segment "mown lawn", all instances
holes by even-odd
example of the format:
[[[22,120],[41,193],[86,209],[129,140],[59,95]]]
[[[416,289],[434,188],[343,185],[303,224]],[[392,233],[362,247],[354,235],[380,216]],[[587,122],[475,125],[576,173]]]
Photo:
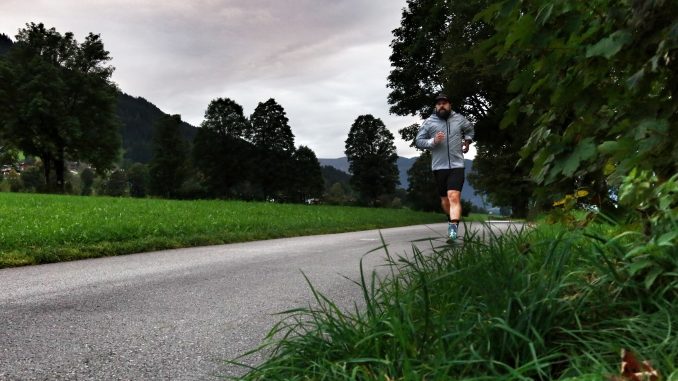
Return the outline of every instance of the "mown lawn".
[[[445,221],[442,214],[416,212],[404,209],[384,209],[312,205],[281,204],[210,200],[188,201],[28,194],[0,193],[0,268],[124,254],[163,249],[326,233],[332,233]]]

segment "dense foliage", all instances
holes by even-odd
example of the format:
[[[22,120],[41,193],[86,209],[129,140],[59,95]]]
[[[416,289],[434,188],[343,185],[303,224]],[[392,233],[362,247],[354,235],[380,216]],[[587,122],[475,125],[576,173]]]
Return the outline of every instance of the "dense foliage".
[[[410,0],[403,12],[402,24],[394,33],[391,61],[394,67],[389,79],[391,110],[400,114],[427,114],[434,93],[442,89],[452,97],[454,107],[476,123],[478,154],[469,180],[495,204],[512,207],[515,214],[524,215],[528,206],[542,207],[584,188],[588,196],[586,202],[608,212],[615,212],[617,203],[640,212],[647,221],[665,221],[663,229],[654,224],[658,232],[667,232],[675,223],[675,183],[678,149],[676,133],[676,53],[678,31],[676,3],[668,1],[636,1],[604,0],[591,2],[569,1],[534,1],[466,2],[443,0]]]
[[[391,100],[397,113],[423,113],[426,101],[439,89],[451,92],[490,88],[479,79],[495,77],[497,93],[486,92],[481,104],[454,94],[460,112],[475,110],[477,124],[485,120],[486,136],[478,135],[481,160],[494,156],[497,166],[488,161],[478,165],[489,177],[477,181],[528,193],[532,203],[550,204],[568,194],[561,208],[552,210],[538,225],[513,234],[478,236],[466,230],[463,246],[438,246],[434,237],[424,253],[415,247],[413,255],[390,260],[389,276],[363,276],[359,284],[365,297],[360,308],[350,311],[313,290],[315,304],[291,310],[272,330],[262,348],[270,357],[243,378],[247,380],[420,380],[476,379],[493,380],[628,380],[678,378],[678,346],[674,320],[678,313],[678,155],[676,82],[678,51],[678,5],[675,1],[571,0],[507,0],[494,3],[435,0],[409,0],[401,27],[395,31]],[[632,351],[641,364],[637,370],[620,374],[620,349]],[[530,183],[523,188],[511,185],[510,168]],[[461,72],[471,82],[465,89],[449,86]],[[443,57],[448,48],[455,52],[455,46],[467,46],[468,55],[461,51],[447,62]],[[505,196],[490,190],[494,202]],[[417,127],[400,132],[409,137]],[[606,214],[614,210],[617,220]],[[662,376],[649,375],[650,368]]]
[[[111,167],[118,156],[120,147],[119,122],[115,115],[115,103],[117,91],[110,78],[114,69],[107,63],[111,59],[98,35],[90,33],[82,43],[78,43],[71,32],[62,34],[41,24],[30,23],[17,34],[16,41],[5,58],[0,61],[0,124],[0,141],[5,140],[28,155],[39,157],[42,161],[47,186],[54,184],[59,191],[64,191],[66,161],[88,161],[101,172]],[[49,179],[53,168],[56,176],[54,183]]]
[[[514,128],[507,130],[500,129],[500,120],[510,97],[506,89],[506,82],[492,60],[476,60],[473,51],[494,34],[491,26],[474,18],[490,1],[410,0],[402,15],[401,25],[393,31],[392,54],[390,58],[393,69],[388,79],[388,85],[392,90],[389,96],[392,112],[402,115],[417,114],[426,118],[432,111],[434,98],[437,92],[443,91],[451,98],[454,109],[475,123],[477,155],[474,160],[474,171],[469,173],[469,179],[474,188],[485,196],[493,205],[511,207],[514,215],[523,217],[527,214],[528,204],[533,188],[527,177],[529,170],[529,164],[519,164],[519,151],[527,140],[529,130]],[[418,125],[413,125],[401,130],[404,140],[414,140]]]
[[[176,197],[181,186],[188,176],[189,166],[188,168],[189,149],[187,144],[182,137],[180,131],[181,119],[179,115],[165,116],[157,121],[154,129],[153,142],[153,158],[149,166],[150,184],[150,189],[152,194],[164,197]]]
[[[633,380],[620,377],[620,348],[634,351],[639,360],[647,360],[667,381],[678,378],[678,348],[674,320],[678,313],[678,281],[675,276],[678,265],[677,247],[666,247],[656,253],[662,258],[662,267],[651,268],[664,274],[649,281],[627,253],[643,245],[642,239],[617,236],[625,227],[598,222],[584,229],[558,225],[543,225],[535,230],[485,236],[466,233],[464,246],[441,246],[442,239],[420,243],[409,256],[389,257],[389,267],[380,273],[390,277],[363,274],[358,284],[364,296],[359,308],[351,308],[341,301],[332,301],[313,288],[314,303],[290,310],[284,319],[271,330],[260,350],[270,354],[268,360],[254,367],[243,380],[458,380],[471,379],[494,380]]]
[[[120,132],[122,138],[123,160],[127,162],[136,162],[146,164],[150,162],[152,158],[152,148],[153,128],[156,122],[166,114],[153,104],[141,97],[134,97],[119,91],[117,98],[117,115],[121,123],[121,128]],[[182,120],[180,127],[181,134],[184,139],[189,142],[193,140],[198,129]]]
[[[345,153],[350,164],[350,171],[352,175],[351,182],[352,187],[359,193],[362,200],[369,205],[374,205],[378,198],[383,195],[392,195],[395,191],[395,186],[399,183],[397,165],[397,157],[393,135],[385,126],[381,120],[370,115],[360,115],[352,125],[345,143]]]
[[[481,17],[496,28],[496,34],[478,51],[480,60],[491,57],[499,62],[513,96],[502,122],[505,127],[528,125],[532,127],[530,138],[520,154],[524,160],[531,163],[531,178],[546,191],[559,189],[558,184],[569,183],[571,188],[588,187],[596,197],[607,197],[610,187],[618,188],[621,204],[640,211],[658,234],[675,231],[677,222],[678,108],[675,91],[678,87],[678,3],[670,1],[642,1],[598,0],[593,2],[566,1],[498,2],[484,11]]]

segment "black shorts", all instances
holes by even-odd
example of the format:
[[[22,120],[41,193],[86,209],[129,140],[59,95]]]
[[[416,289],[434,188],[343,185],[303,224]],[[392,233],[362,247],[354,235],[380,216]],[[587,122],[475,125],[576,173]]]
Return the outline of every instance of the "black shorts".
[[[435,170],[433,171],[435,179],[437,186],[438,193],[440,197],[447,197],[448,190],[453,190],[461,192],[463,187],[465,178],[464,175],[464,168],[453,168],[451,169]]]

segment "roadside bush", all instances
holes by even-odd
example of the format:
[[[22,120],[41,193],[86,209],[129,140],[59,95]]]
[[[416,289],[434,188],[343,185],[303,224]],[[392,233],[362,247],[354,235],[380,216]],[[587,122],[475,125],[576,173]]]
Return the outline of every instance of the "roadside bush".
[[[544,225],[535,230],[497,236],[467,236],[463,246],[434,248],[426,254],[415,248],[410,257],[393,258],[389,261],[391,276],[385,279],[363,274],[360,284],[364,296],[363,307],[347,312],[312,288],[316,303],[307,307],[290,310],[286,318],[274,327],[260,350],[270,354],[269,359],[244,376],[243,380],[421,380],[478,379],[490,380],[559,379],[603,379],[619,372],[619,350],[626,347],[647,359],[669,379],[678,377],[678,343],[672,321],[678,314],[678,253],[673,246],[649,246],[639,236],[612,223],[595,223],[583,229],[572,229],[557,225]],[[647,254],[658,258],[647,262]]]
[[[462,217],[468,217],[473,210],[474,210],[474,206],[470,201],[464,200],[462,198],[461,202],[462,212]]]
[[[5,181],[8,183],[10,192],[20,192],[25,190],[24,182],[23,182],[20,174],[12,169],[5,177]]]
[[[106,182],[105,187],[105,194],[111,196],[118,197],[126,195],[128,191],[128,181],[126,171],[119,169],[112,172]]]
[[[10,182],[4,179],[0,181],[0,192],[9,192],[11,191],[11,187]]]
[[[148,191],[150,179],[149,171],[147,166],[143,164],[139,163],[134,163],[129,167],[128,174],[129,190],[130,196],[135,197],[145,197]]]
[[[95,175],[94,171],[90,168],[86,168],[80,173],[81,187],[81,195],[87,196],[92,194],[95,179]]]

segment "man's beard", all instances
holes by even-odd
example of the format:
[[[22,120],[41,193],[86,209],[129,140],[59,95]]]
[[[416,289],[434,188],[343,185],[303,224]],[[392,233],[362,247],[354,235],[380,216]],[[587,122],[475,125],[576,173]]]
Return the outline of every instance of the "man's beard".
[[[436,115],[440,118],[444,120],[448,119],[451,113],[451,111],[446,109],[438,109],[440,110],[436,110]]]

